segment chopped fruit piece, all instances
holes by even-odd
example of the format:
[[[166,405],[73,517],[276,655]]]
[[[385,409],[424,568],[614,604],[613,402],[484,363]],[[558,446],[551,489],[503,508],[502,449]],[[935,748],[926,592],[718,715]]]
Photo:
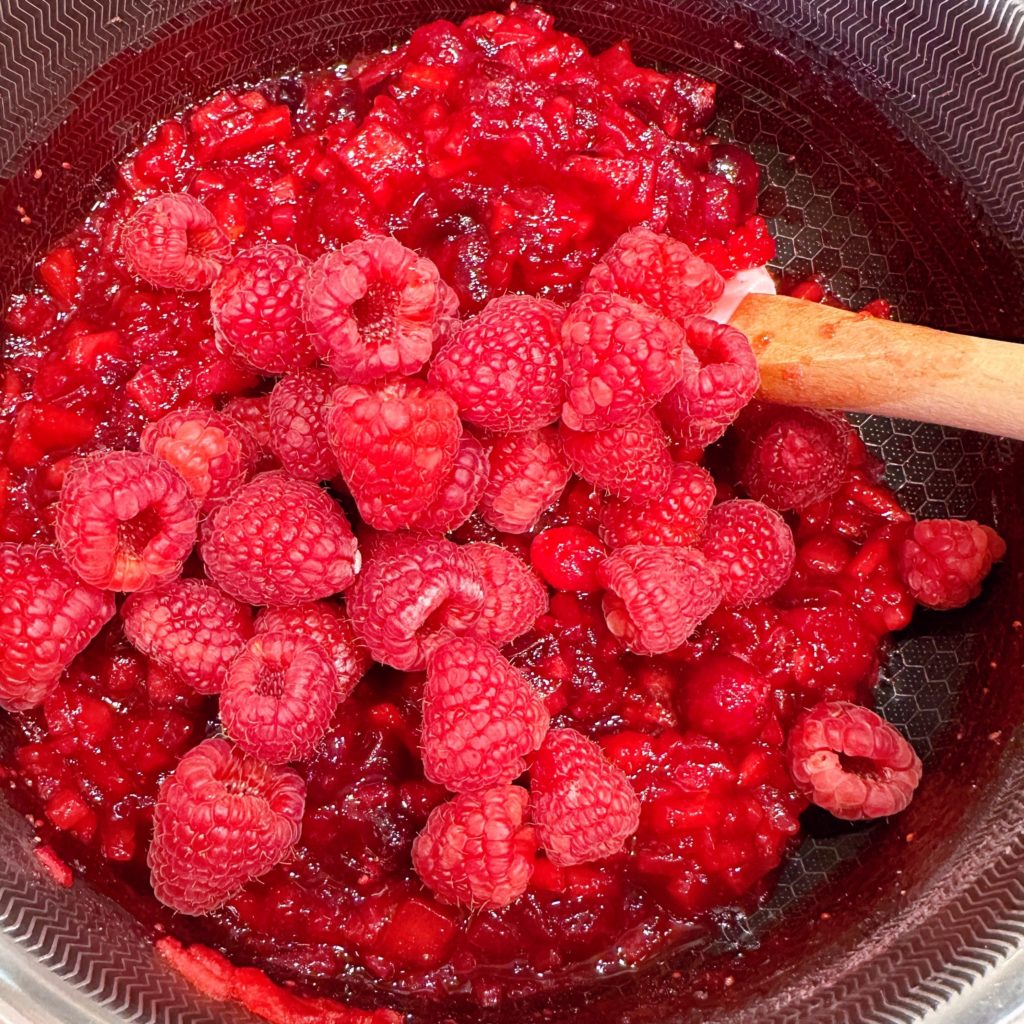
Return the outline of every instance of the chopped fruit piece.
[[[481,514],[487,523],[507,533],[525,533],[533,528],[544,511],[556,503],[568,483],[570,474],[562,456],[558,436],[553,429],[544,428],[507,435],[494,443],[488,456],[489,478],[480,503]]]
[[[592,592],[600,589],[599,568],[607,554],[607,550],[596,535],[590,531],[577,526],[552,527],[536,535],[531,543],[530,556],[534,568],[548,585],[563,591]]]
[[[339,382],[331,371],[323,369],[310,369],[293,373],[281,378],[270,395],[269,409],[270,447],[291,476],[315,482],[327,480],[337,475],[337,462],[329,444],[326,417],[331,397]]]
[[[512,782],[526,770],[525,757],[539,748],[549,726],[549,715],[540,696],[518,670],[489,643],[469,637],[453,638],[441,643],[429,654],[423,700],[422,752],[425,776],[455,792],[470,792]]]
[[[625,774],[608,760],[595,742],[573,729],[557,729],[549,732],[531,768],[532,813],[537,826],[538,838],[549,860],[559,866],[566,867],[611,856],[621,851],[626,841],[639,827],[641,803]]]
[[[470,517],[480,502],[488,482],[488,459],[483,447],[474,437],[465,434],[460,440],[458,450],[447,480],[424,510],[416,515],[410,524],[410,530],[437,535],[448,533],[458,528]]]
[[[463,794],[433,809],[424,829],[413,843],[413,865],[424,884],[444,903],[468,906],[472,910],[499,909],[512,903],[524,893],[532,875],[537,844],[534,830],[525,820],[529,795],[526,790],[515,786],[501,786],[479,792]]]
[[[799,718],[790,731],[788,742],[789,767],[795,783],[811,801],[841,819],[856,820],[882,817],[898,813],[909,805],[922,774],[921,761],[911,745],[900,733],[871,710],[845,701],[835,701],[817,705]]]
[[[747,662],[729,654],[713,654],[704,658],[688,672],[675,695],[680,717],[695,730],[715,740],[728,743],[749,742],[758,736],[770,718],[772,694],[769,682]]]
[[[290,478],[281,471],[260,474],[219,506],[206,523],[201,549],[203,560],[211,579],[232,596],[251,604],[294,605],[330,596],[349,588],[360,565],[355,537],[342,510],[325,491],[311,483]]]
[[[216,739],[208,739],[185,754],[161,785],[154,813],[154,833],[148,856],[152,885],[158,900],[184,914],[204,914],[216,909],[247,883],[264,874],[287,854],[299,837],[305,800],[305,785],[299,776],[288,769],[272,768]]]
[[[137,592],[177,577],[197,538],[197,508],[184,479],[164,461],[142,452],[114,451],[87,456],[75,463],[65,476],[57,509],[56,539],[71,568],[88,584],[110,590]]]
[[[228,159],[250,153],[275,142],[287,140],[291,130],[290,109],[283,105],[273,105],[259,92],[251,92],[236,96],[228,91],[222,91],[207,103],[194,111],[189,118],[189,129],[200,159],[204,161]]]

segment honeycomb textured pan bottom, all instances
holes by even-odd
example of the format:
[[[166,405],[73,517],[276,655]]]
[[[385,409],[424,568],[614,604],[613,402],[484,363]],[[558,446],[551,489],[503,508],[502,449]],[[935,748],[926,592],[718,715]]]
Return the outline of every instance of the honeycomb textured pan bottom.
[[[891,824],[855,828],[816,821],[767,905],[750,918],[723,915],[716,947],[699,958],[685,951],[648,971],[484,1014],[466,1007],[408,1007],[418,1019],[556,1020],[828,1024],[917,1021],[946,1011],[965,1024],[999,1020],[999,1004],[968,1001],[1024,942],[1024,760],[1021,756],[1024,539],[1024,459],[1010,442],[870,417],[860,427],[908,507],[918,515],[972,517],[994,522],[1011,545],[983,600],[961,616],[920,616],[893,653],[879,694],[883,713],[905,731],[926,761],[926,779],[909,811]],[[881,295],[893,299],[903,319],[1011,338],[1024,322],[1024,131],[1014,109],[1024,91],[1024,14],[1014,0],[885,0],[614,2],[561,1],[548,4],[561,25],[599,48],[626,35],[642,60],[704,72],[721,84],[718,131],[749,146],[765,169],[761,202],[779,242],[778,269],[796,278],[818,271],[854,306]],[[0,60],[0,171],[11,174],[1,200],[0,297],[23,281],[34,255],[80,216],[97,194],[95,179],[148,124],[221,86],[326,63],[397,40],[424,19],[463,16],[488,4],[302,0],[234,0],[229,4],[175,0],[55,0],[47,13],[37,0],[9,0],[0,21]],[[50,1019],[40,1009],[31,1019],[239,1023],[250,1019],[241,1010],[205,1002],[153,960],[150,942],[128,914],[82,886],[57,890],[36,869],[24,821],[0,813],[0,926],[43,964],[81,989]],[[72,170],[48,174],[67,159]]]

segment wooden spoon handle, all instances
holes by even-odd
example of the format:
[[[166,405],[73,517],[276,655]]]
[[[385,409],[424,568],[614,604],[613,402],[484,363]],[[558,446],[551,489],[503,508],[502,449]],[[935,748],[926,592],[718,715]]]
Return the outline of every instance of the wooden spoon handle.
[[[749,336],[758,359],[761,375],[761,397],[778,403],[879,414],[952,426],[1024,440],[1024,345],[956,334],[872,317],[785,296],[748,294],[730,318],[730,323]]]

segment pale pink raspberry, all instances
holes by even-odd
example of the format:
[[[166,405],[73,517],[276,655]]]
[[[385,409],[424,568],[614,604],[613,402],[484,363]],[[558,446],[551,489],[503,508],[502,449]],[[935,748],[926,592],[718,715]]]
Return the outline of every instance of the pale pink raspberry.
[[[337,474],[337,463],[329,443],[326,416],[331,397],[338,384],[335,374],[325,369],[309,369],[286,375],[279,380],[270,395],[269,408],[270,446],[282,465],[292,476],[315,482],[329,480]]]

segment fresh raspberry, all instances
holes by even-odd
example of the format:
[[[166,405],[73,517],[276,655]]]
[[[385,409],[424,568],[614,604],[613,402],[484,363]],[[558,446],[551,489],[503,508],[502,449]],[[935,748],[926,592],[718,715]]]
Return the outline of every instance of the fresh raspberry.
[[[224,413],[200,407],[192,407],[172,411],[144,429],[140,441],[140,449],[164,460],[182,476],[201,510],[207,510],[241,486],[255,463],[257,452],[246,431]]]
[[[347,606],[353,625],[375,660],[403,671],[416,671],[425,665],[429,649],[447,632],[464,629],[484,604],[484,587],[475,563],[450,541],[430,538],[402,544],[398,549],[367,561],[348,595]]]
[[[686,339],[701,366],[697,373],[685,376],[659,406],[666,428],[687,449],[701,449],[719,439],[756,392],[760,382],[755,356],[747,338],[736,329],[696,315],[684,319]]]
[[[428,659],[427,679],[423,694],[422,755],[426,777],[456,792],[469,792],[512,782],[526,770],[525,757],[539,748],[549,727],[549,714],[538,691],[491,644],[475,638],[459,637],[444,641],[433,650]]]
[[[718,741],[747,743],[757,738],[770,717],[772,692],[769,682],[747,662],[730,654],[709,654],[689,670],[674,695],[680,718],[695,730]]]
[[[716,497],[715,482],[709,473],[698,465],[686,461],[673,464],[668,489],[657,498],[639,503],[612,498],[606,501],[601,512],[600,536],[604,543],[613,548],[634,544],[663,544],[687,546],[694,544],[703,533],[708,513]]]
[[[574,729],[558,729],[550,730],[531,767],[530,776],[533,815],[539,840],[550,862],[562,867],[603,859],[619,852],[639,825],[641,802],[625,774],[608,760],[598,745]]]
[[[1006,543],[992,528],[973,521],[962,521],[950,519],[930,519],[917,522],[904,542],[899,556],[900,572],[914,598],[924,606],[941,610],[961,607],[979,595],[983,581],[994,563],[1002,558],[1006,551]]]
[[[325,369],[308,369],[287,375],[280,379],[271,393],[269,402],[270,446],[284,468],[294,477],[315,482],[332,479],[337,473],[337,463],[329,444],[326,421],[327,407],[338,382],[333,373]]]
[[[723,604],[727,607],[742,607],[772,595],[791,576],[795,562],[795,546],[791,530],[779,513],[758,501],[732,499],[713,507],[708,515],[705,533],[698,546],[720,575],[723,591]]]
[[[535,831],[525,820],[529,796],[525,789],[515,786],[499,786],[482,792],[462,794],[434,808],[412,847],[413,866],[420,878],[442,903],[465,906],[472,910],[499,909],[515,901],[525,892],[533,872],[537,846]]]
[[[788,409],[766,417],[760,429],[744,438],[740,456],[740,483],[751,497],[779,510],[802,509],[832,494],[843,480],[849,459],[848,424],[838,415],[803,409]]]
[[[427,509],[449,478],[458,450],[462,430],[455,402],[444,392],[424,382],[401,378],[368,387],[360,385],[341,386],[334,394],[327,420],[329,439],[342,474],[364,520],[377,529],[394,530],[406,527]]]
[[[912,746],[896,729],[871,710],[845,701],[833,701],[816,705],[799,718],[789,733],[787,754],[790,772],[797,786],[812,802],[844,820],[858,820],[888,816],[901,812],[908,806],[922,775],[922,764]]]
[[[584,288],[585,293],[614,292],[646,305],[677,322],[687,315],[706,313],[722,293],[724,286],[723,278],[712,265],[693,253],[687,245],[664,234],[658,234],[646,228],[636,227],[621,236],[592,270]]]
[[[308,758],[324,734],[339,701],[339,683],[332,661],[322,645],[309,638],[280,631],[264,631],[253,637],[231,665],[219,704],[221,721],[226,733],[243,750],[269,764],[280,764]]]
[[[606,590],[602,603],[605,619],[613,635],[623,638],[631,650],[646,655],[666,653],[678,647],[720,603],[722,590],[717,574],[698,550],[680,547],[631,545],[614,551],[602,564],[599,577]]]
[[[546,583],[558,590],[589,593],[600,589],[599,568],[607,554],[607,550],[595,534],[581,527],[571,526],[552,527],[537,534],[531,542],[530,557],[533,567]]]
[[[485,521],[499,530],[509,533],[526,533],[533,529],[543,512],[557,502],[571,475],[562,455],[557,433],[551,427],[507,435],[498,439],[491,448],[488,458],[489,478],[480,503],[480,512]]]
[[[87,456],[75,463],[65,476],[57,509],[56,538],[63,554],[74,571],[87,583],[110,590],[135,591],[150,588],[177,576],[195,543],[197,530],[197,508],[185,480],[166,462],[144,452],[112,451]]]
[[[576,432],[563,425],[560,432],[564,453],[572,469],[591,484],[625,500],[640,502],[656,499],[667,490],[672,474],[672,462],[668,448],[668,440],[658,420],[649,412],[632,423],[591,432]]]
[[[192,196],[185,194],[164,194],[149,200],[126,222],[121,235],[122,251],[131,271],[157,287],[184,290],[204,290],[213,285],[230,255],[230,243],[211,212]]]
[[[261,373],[279,374],[306,368],[316,359],[312,344],[306,334],[301,315],[302,294],[308,272],[308,261],[287,245],[271,244],[253,247],[238,255],[225,269],[210,292],[210,307],[217,338],[223,348],[249,367]]]
[[[697,361],[686,342],[683,328],[650,309],[611,292],[584,295],[568,308],[562,327],[562,354],[567,397],[562,408],[562,422],[571,429],[586,431],[602,429],[621,423],[630,423],[661,399],[688,374],[692,378],[698,371]]]
[[[208,739],[185,754],[161,785],[154,811],[154,835],[147,857],[154,894],[164,904],[184,914],[199,915],[212,912],[248,883],[282,860],[299,838],[305,801],[305,784],[292,770],[271,767],[235,749],[222,739]]]
[[[503,433],[535,429],[553,423],[558,417],[563,398],[560,330],[565,310],[548,300],[521,295],[505,295],[490,300],[480,313],[461,324],[450,340],[439,351],[431,364],[430,379],[454,397],[465,421],[495,432]]]
[[[82,582],[66,565],[52,546],[8,543],[0,543],[0,705],[11,711],[24,711],[40,703],[53,690],[65,669],[89,644],[116,611],[113,595]]]
[[[448,533],[458,528],[469,518],[481,500],[488,478],[488,459],[483,447],[475,438],[466,435],[461,438],[454,462],[446,481],[425,509],[410,522],[410,530],[437,535]]]
[[[231,399],[222,407],[221,412],[247,431],[250,438],[256,447],[261,462],[272,456],[269,403],[270,395],[259,395],[257,396],[242,396]]]
[[[372,662],[368,651],[359,641],[350,620],[339,605],[326,601],[316,601],[305,604],[283,608],[266,608],[257,617],[255,627],[257,633],[283,632],[291,636],[309,638],[322,647],[334,665],[338,683],[338,700],[345,700],[368,670]]]
[[[442,288],[436,265],[389,237],[377,236],[350,242],[337,251],[324,254],[311,267],[303,304],[305,321],[318,354],[342,380],[365,384],[387,374],[416,374],[430,358],[439,330],[449,292]]]
[[[343,513],[327,493],[309,482],[296,480],[277,470],[256,477],[214,510],[206,525],[201,550],[208,574],[227,593],[250,604],[293,605],[324,598],[347,589],[360,566],[355,538]]]
[[[223,689],[229,666],[253,632],[252,616],[249,608],[230,597],[211,584],[197,579],[178,579],[153,590],[130,596],[122,607],[122,619],[125,636],[140,651],[202,694],[216,693]]]

